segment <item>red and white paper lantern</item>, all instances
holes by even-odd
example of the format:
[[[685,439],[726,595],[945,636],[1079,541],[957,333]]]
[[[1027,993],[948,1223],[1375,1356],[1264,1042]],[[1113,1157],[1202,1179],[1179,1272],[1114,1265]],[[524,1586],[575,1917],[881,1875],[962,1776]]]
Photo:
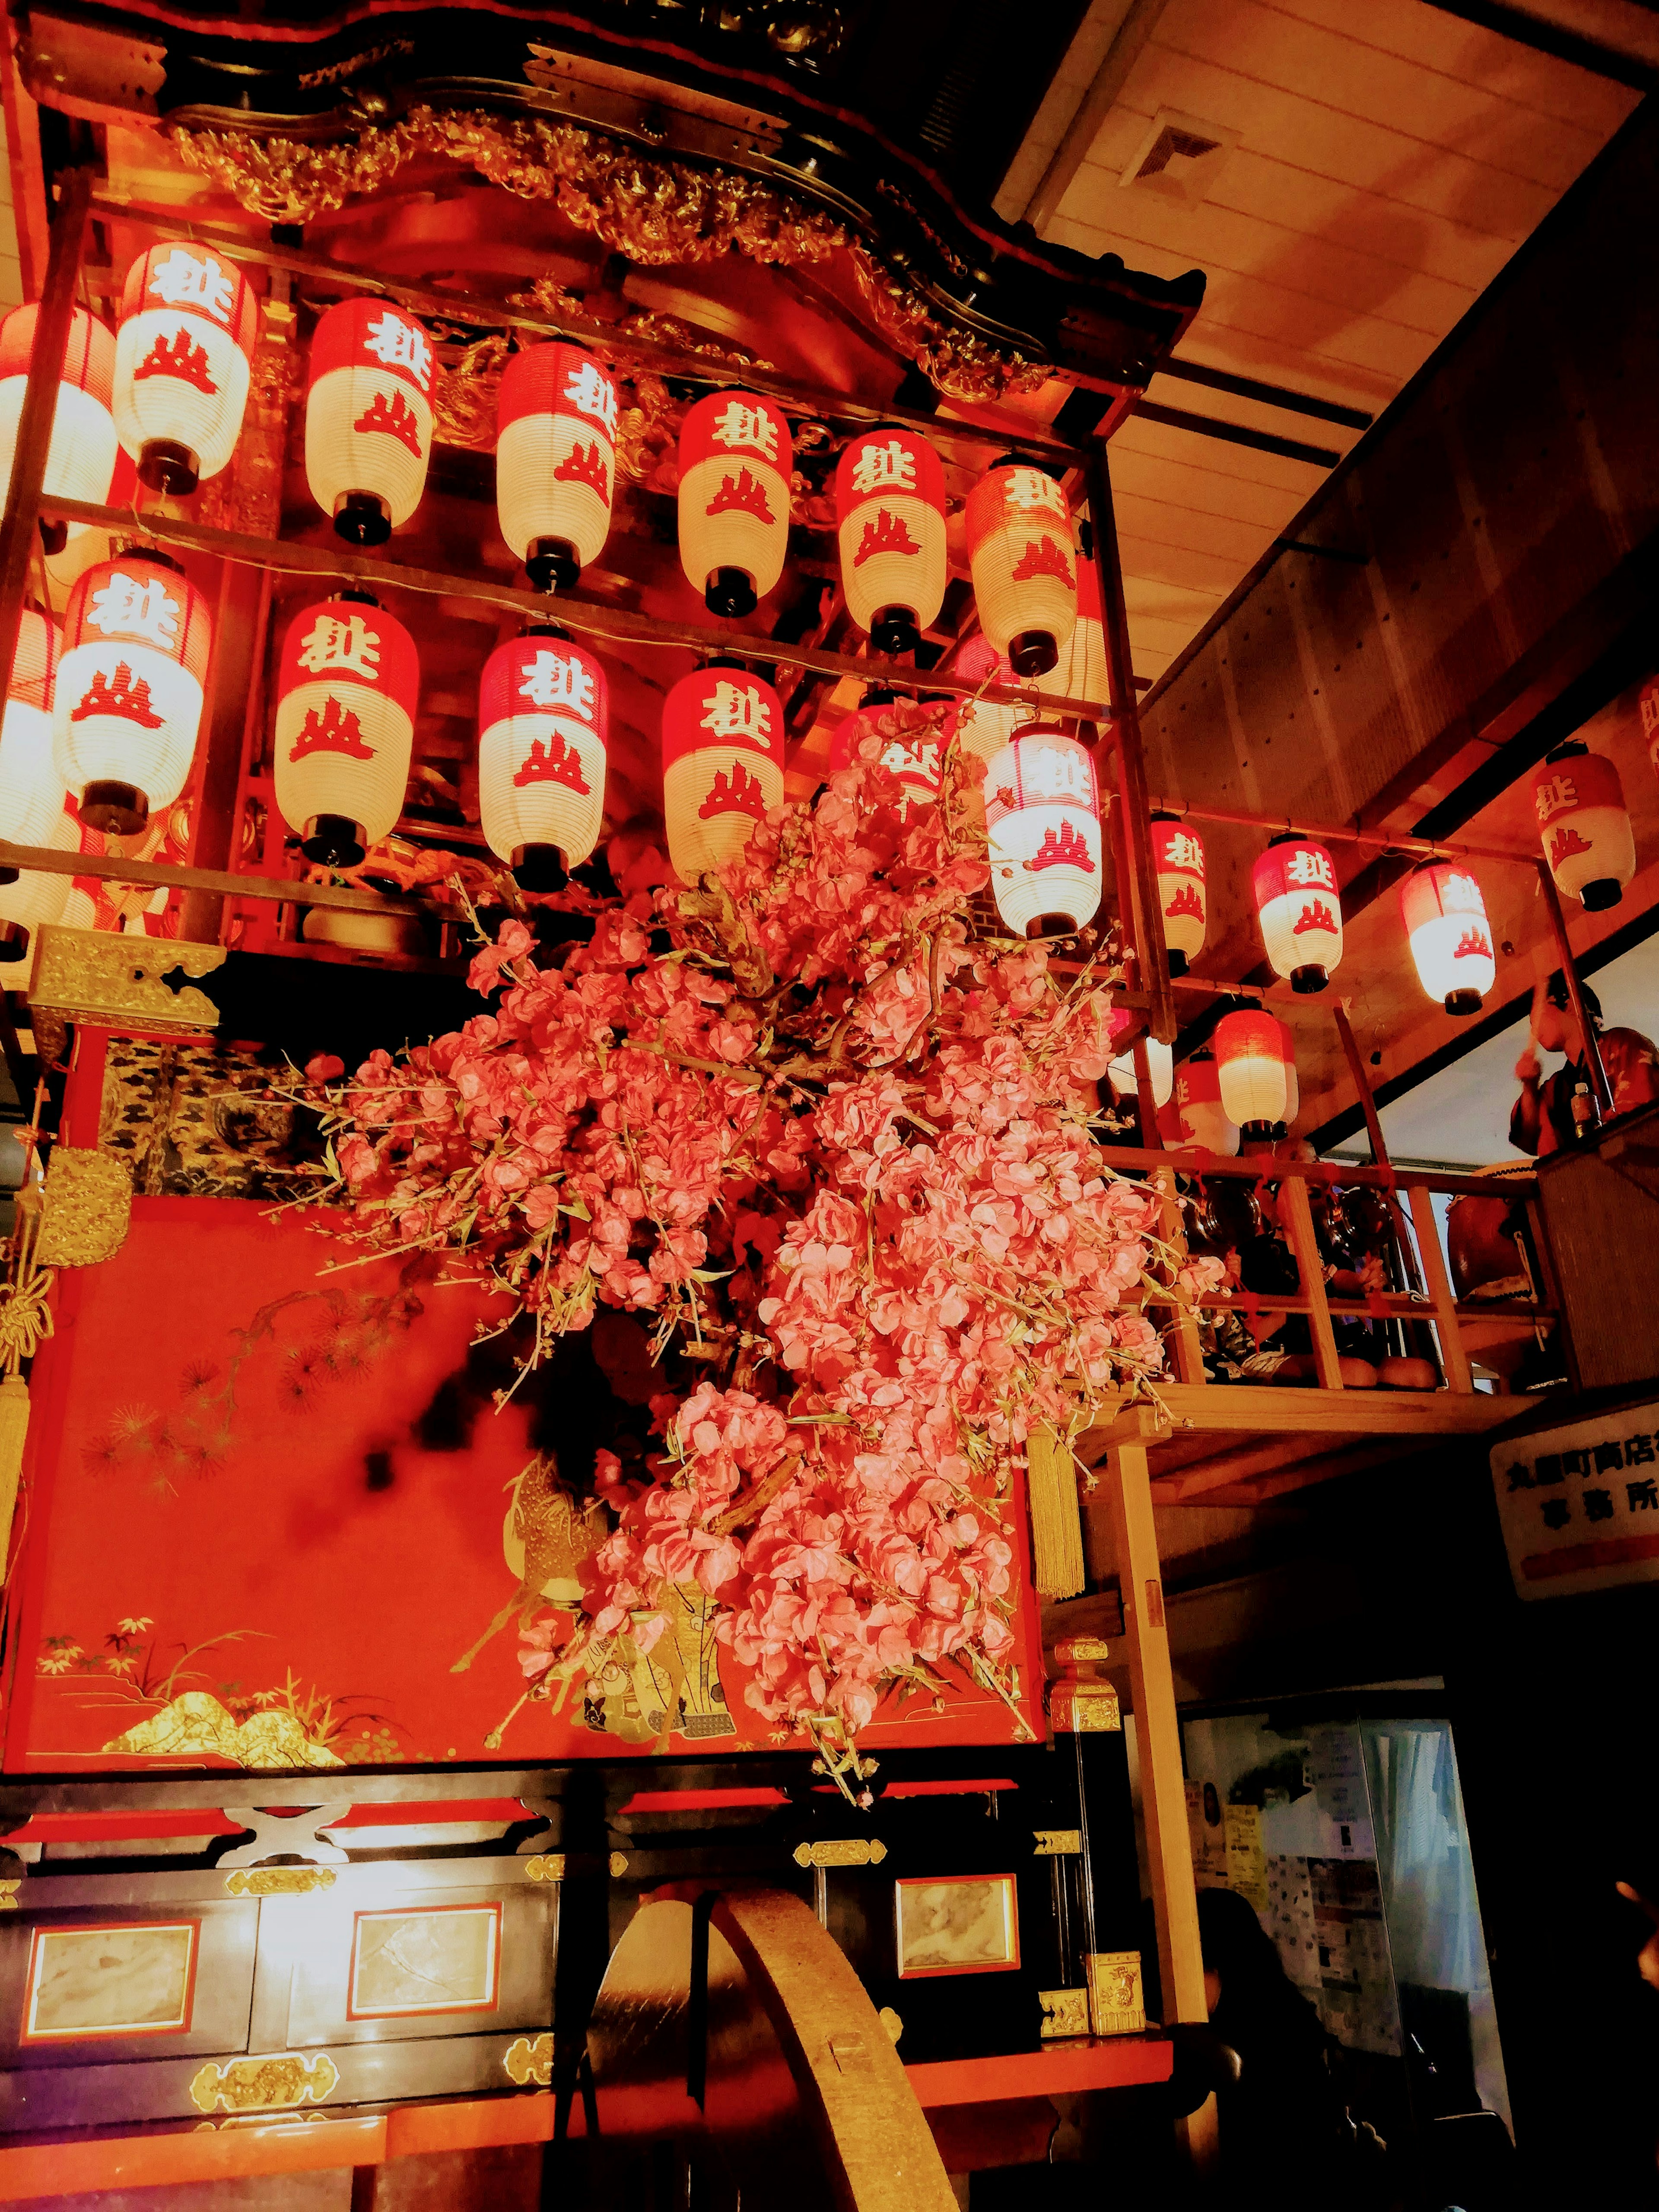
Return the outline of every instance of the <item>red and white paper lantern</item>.
[[[1102,841],[1098,793],[1092,760],[1082,744],[1056,731],[1042,726],[1024,732],[1003,749],[987,768],[984,792],[992,885],[1000,914],[1011,930],[1024,936],[1067,933],[1086,926],[1098,908],[1101,895]]]
[[[1163,929],[1172,975],[1183,975],[1205,945],[1206,928],[1206,859],[1202,839],[1182,818],[1162,813],[1153,815],[1152,837]]]
[[[683,568],[712,613],[728,617],[746,615],[775,586],[782,570],[788,538],[793,447],[787,420],[774,403],[743,391],[727,389],[708,395],[687,411],[679,439],[678,537]]]
[[[1061,646],[1054,666],[1036,677],[1037,688],[1049,695],[1085,700],[1103,705],[1108,702],[1109,679],[1098,574],[1094,561],[1078,550],[1073,556],[1077,582],[1077,617],[1070,638]]]
[[[53,697],[54,761],[62,782],[76,798],[82,823],[107,833],[130,835],[143,827],[150,811],[171,804],[188,779],[200,726],[213,626],[207,600],[164,556],[137,552],[100,562],[80,576],[69,596]]]
[[[889,656],[914,652],[940,609],[948,574],[945,534],[945,487],[942,465],[927,440],[913,431],[890,424],[851,437],[842,453],[836,476],[836,499],[842,583],[849,613],[878,653]]]
[[[1571,740],[1550,751],[1534,781],[1534,796],[1542,848],[1559,892],[1578,898],[1589,911],[1603,910],[1620,902],[1623,888],[1634,876],[1636,865],[1633,836],[1618,771],[1612,761]]]
[[[240,268],[206,246],[173,242],[152,247],[128,271],[115,349],[112,416],[122,444],[137,462],[140,481],[153,489],[183,495],[222,471],[231,459],[243,420],[258,331],[258,303]]]
[[[961,697],[955,708],[957,743],[988,763],[1019,731],[1037,719],[1033,708],[1012,707],[981,697]],[[963,681],[981,684],[988,680],[1000,686],[1017,682],[1009,663],[981,632],[966,641],[955,655],[950,672]]]
[[[702,873],[738,856],[756,827],[784,799],[784,718],[781,701],[771,684],[736,664],[715,660],[677,682],[665,700],[662,726],[664,804],[671,863],[684,883],[696,884]]]
[[[1294,1054],[1289,1030],[1265,1007],[1237,1010],[1222,1017],[1212,1038],[1218,1071],[1220,1103],[1227,1119],[1253,1140],[1270,1137],[1294,1120],[1291,1086],[1294,1071]]]
[[[430,339],[418,321],[389,302],[358,298],[333,306],[320,317],[312,342],[306,412],[306,468],[312,495],[347,542],[365,546],[380,544],[416,511],[424,488],[433,432],[432,395],[435,362]]]
[[[12,964],[28,957],[33,930],[42,926],[59,923],[64,919],[74,884],[70,874],[31,870],[6,871],[0,879],[0,963]],[[59,805],[44,833],[31,842],[63,853],[78,853],[81,847],[81,827],[65,804],[60,789]],[[9,978],[9,988],[27,988],[27,974]]]
[[[1462,1017],[1477,1012],[1496,978],[1492,938],[1480,884],[1464,863],[1433,860],[1421,865],[1401,882],[1402,915],[1413,960],[1425,993],[1442,1001],[1448,1014]]]
[[[982,630],[997,653],[1006,656],[1017,674],[1030,678],[1053,669],[1072,635],[1077,616],[1077,562],[1069,512],[1063,489],[1042,470],[1023,461],[996,464],[975,486],[966,502],[965,526],[974,589]]]
[[[16,653],[8,687],[0,734],[0,838],[19,844],[40,846],[46,844],[63,811],[66,787],[54,763],[52,705],[54,676],[61,644],[55,621],[33,608],[25,608],[21,617]],[[0,871],[0,882],[15,881],[15,870]]]
[[[393,829],[404,808],[419,689],[418,655],[410,632],[367,594],[343,594],[298,612],[288,627],[282,649],[275,726],[275,793],[283,819],[300,834],[307,858],[325,866],[351,867]]]
[[[605,792],[608,693],[604,669],[595,656],[550,625],[533,628],[492,653],[481,678],[479,783],[482,824],[491,849],[511,864],[520,885],[535,892],[562,889],[567,874],[592,854],[602,827]]]
[[[1172,1048],[1149,1036],[1141,1040],[1146,1057],[1155,1108],[1160,1111],[1173,1100],[1175,1084]],[[1108,1073],[1115,1092],[1121,1097],[1139,1097],[1139,1073],[1133,1048],[1109,1063]]]
[[[1203,1049],[1194,1053],[1176,1073],[1176,1097],[1182,1142],[1224,1157],[1237,1155],[1241,1134],[1237,1124],[1229,1116],[1222,1099],[1219,1063],[1213,1051]]]
[[[1342,956],[1342,910],[1334,866],[1328,851],[1312,840],[1296,834],[1277,837],[1254,866],[1253,887],[1266,951],[1276,974],[1291,981],[1293,990],[1304,994],[1323,991]]]
[[[880,742],[879,763],[896,777],[902,789],[900,810],[907,817],[918,806],[933,803],[939,797],[943,769],[944,733],[952,707],[937,702],[925,706],[884,690],[872,689],[858,708],[841,720],[832,738],[829,764],[831,775],[859,763],[854,756],[863,738],[872,735]]]
[[[98,504],[109,500],[119,444],[111,411],[116,355],[115,340],[106,326],[82,308],[74,311],[60,376],[43,480],[43,493]],[[13,310],[0,325],[0,482],[9,489],[40,308],[33,303]],[[78,536],[90,526],[81,523],[58,524],[43,516],[41,527],[50,551],[60,551],[68,537]]]
[[[611,523],[618,397],[613,379],[584,349],[562,343],[545,343],[514,352],[503,370],[498,393],[496,467],[498,516],[504,539],[526,567],[532,584],[538,590],[568,589],[577,584],[582,567],[599,558]]]

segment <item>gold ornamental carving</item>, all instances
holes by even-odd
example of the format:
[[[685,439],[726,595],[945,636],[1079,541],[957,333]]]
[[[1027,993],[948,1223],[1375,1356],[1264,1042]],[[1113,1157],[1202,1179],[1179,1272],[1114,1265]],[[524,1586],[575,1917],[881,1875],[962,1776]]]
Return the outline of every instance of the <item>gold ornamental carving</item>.
[[[1089,1992],[1085,1987],[1039,1991],[1037,1996],[1044,2014],[1039,2034],[1043,2040],[1073,2037],[1087,2037],[1091,2032]]]
[[[469,166],[487,180],[526,200],[551,203],[570,224],[644,267],[704,263],[733,253],[763,264],[817,265],[847,252],[861,295],[880,333],[919,365],[944,394],[962,400],[986,400],[1035,391],[1049,379],[1050,367],[946,314],[917,286],[842,222],[766,181],[710,164],[644,153],[593,128],[551,117],[510,118],[480,109],[440,110],[422,103],[398,120],[362,125],[351,138],[331,145],[249,131],[169,127],[167,133],[185,163],[266,222],[303,225],[389,185],[412,162],[442,159]]]
[[[224,946],[91,930],[59,924],[40,927],[29,995],[33,1023],[42,1053],[48,1059],[61,1055],[66,1023],[78,1021],[169,1035],[194,1035],[216,1028],[219,1012],[212,1000],[186,981],[176,991],[161,979],[181,971],[186,979],[198,979],[221,966],[227,957]]]
[[[1053,1656],[1057,1667],[1063,1670],[1074,1668],[1079,1666],[1104,1664],[1109,1658],[1109,1645],[1104,1638],[1091,1634],[1079,1634],[1061,1638],[1054,1644]]]
[[[0,1911],[15,1911],[19,1909],[18,1893],[21,1887],[21,1878],[0,1881]]]
[[[1121,1718],[1118,1694],[1110,1682],[1068,1680],[1054,1682],[1049,1692],[1050,1718],[1056,1733],[1121,1732]]]
[[[804,1869],[846,1869],[880,1863],[887,1856],[887,1847],[881,1839],[845,1838],[800,1844],[793,1853],[795,1863]]]
[[[526,1860],[524,1871],[526,1881],[535,1883],[555,1883],[562,1881],[565,1877],[566,1860],[564,1853],[553,1854],[538,1854]]]
[[[1080,1856],[1082,1849],[1081,1832],[1077,1828],[1034,1831],[1034,1849],[1036,1856]]]
[[[308,2103],[319,2103],[330,2095],[338,2081],[338,2069],[326,2052],[309,2057],[290,2053],[204,2063],[189,2085],[191,2100],[203,2112],[210,2114],[220,2109],[234,2113],[291,2110]]]
[[[523,2036],[517,2037],[502,2057],[502,2069],[519,2088],[533,2085],[546,2087],[550,2082],[553,2057],[553,2041],[550,2033],[544,2033],[532,2039]]]
[[[1137,1951],[1112,1954],[1091,1954],[1087,1960],[1091,2019],[1093,2033],[1099,2036],[1144,2033],[1146,2027],[1140,1954]]]
[[[225,1893],[233,1898],[305,1894],[325,1892],[333,1888],[337,1876],[332,1867],[297,1866],[238,1869],[226,1875],[224,1881]]]
[[[131,1168],[125,1159],[97,1151],[58,1146],[50,1155],[44,1187],[44,1206],[33,1260],[39,1269],[95,1265],[112,1257],[125,1243],[130,1224],[132,1189]]]

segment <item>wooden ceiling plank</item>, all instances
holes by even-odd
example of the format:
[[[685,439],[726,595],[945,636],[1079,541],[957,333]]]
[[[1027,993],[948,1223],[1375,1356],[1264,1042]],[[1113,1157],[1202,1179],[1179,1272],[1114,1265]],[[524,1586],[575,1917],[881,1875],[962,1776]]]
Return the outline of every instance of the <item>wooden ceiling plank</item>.
[[[1300,509],[1328,472],[1310,464],[1206,438],[1194,431],[1131,414],[1114,434],[1110,448],[1115,459],[1120,451],[1138,453],[1152,460],[1166,459],[1213,477],[1233,478],[1279,495],[1286,501],[1285,520]]]
[[[1236,525],[1267,542],[1279,534],[1295,511],[1296,491],[1271,485],[1249,483],[1231,472],[1217,470],[1165,453],[1142,451],[1133,416],[1114,436],[1110,451],[1115,493],[1146,501],[1147,507],[1224,526]],[[1159,426],[1140,425],[1141,428],[1158,432]]]
[[[1210,556],[1229,562],[1236,580],[1239,564],[1252,566],[1278,534],[1278,516],[1269,526],[1238,521],[1226,516],[1194,511],[1157,493],[1149,496],[1127,491],[1116,482],[1118,472],[1115,465],[1115,495],[1121,538]]]
[[[1168,1473],[1161,1466],[1152,1482],[1153,1502],[1164,1504],[1182,1503],[1290,1465],[1305,1454],[1307,1447],[1302,1437],[1295,1436],[1241,1449],[1235,1449]]]
[[[1263,148],[1241,145],[1233,149],[1211,190],[1208,203],[1287,228],[1305,229],[1334,244],[1419,269],[1426,275],[1478,290],[1492,281],[1515,251],[1515,241],[1447,215],[1406,206],[1383,191],[1316,175]]]

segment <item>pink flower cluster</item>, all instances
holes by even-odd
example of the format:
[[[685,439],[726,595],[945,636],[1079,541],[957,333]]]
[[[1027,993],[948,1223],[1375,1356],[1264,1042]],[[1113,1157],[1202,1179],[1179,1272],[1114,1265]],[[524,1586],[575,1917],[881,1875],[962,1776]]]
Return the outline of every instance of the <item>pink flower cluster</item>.
[[[1061,982],[1042,949],[972,934],[968,904],[987,874],[974,850],[978,763],[953,761],[939,803],[910,811],[871,738],[811,807],[780,810],[720,878],[728,902],[643,892],[600,915],[593,940],[538,966],[528,928],[510,921],[473,964],[474,988],[501,993],[497,1011],[395,1060],[381,1051],[331,1092],[337,1200],[356,1234],[383,1247],[422,1243],[474,1254],[546,1333],[586,1325],[596,1300],[652,1314],[714,1364],[684,1402],[657,1401],[665,1450],[650,1481],[630,1486],[602,1462],[599,1486],[617,1526],[590,1567],[586,1633],[596,1656],[618,1638],[648,1650],[687,1592],[713,1598],[749,1705],[775,1724],[850,1742],[896,1684],[931,1695],[965,1681],[1016,1703],[1010,1620],[1016,1600],[1013,1474],[1036,1423],[1073,1428],[1087,1403],[1161,1367],[1161,1342],[1134,1303],[1159,1219],[1157,1195],[1114,1176],[1090,1121],[1103,1042],[1102,975]],[[532,1680],[554,1662],[552,1631],[521,1662]],[[672,949],[652,952],[647,931],[666,925]]]

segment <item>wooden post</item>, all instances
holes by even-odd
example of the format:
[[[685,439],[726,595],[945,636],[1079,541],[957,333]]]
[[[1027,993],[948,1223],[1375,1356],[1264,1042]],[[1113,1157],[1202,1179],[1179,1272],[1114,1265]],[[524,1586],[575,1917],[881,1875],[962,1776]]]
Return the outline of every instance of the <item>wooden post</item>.
[[[222,565],[215,620],[204,769],[192,829],[191,859],[192,866],[212,872],[230,870],[237,856],[231,848],[248,726],[261,695],[259,675],[270,605],[271,572],[228,562]],[[179,933],[189,942],[211,943],[221,936],[224,894],[198,888],[185,894]]]
[[[1610,1117],[1613,1109],[1613,1097],[1601,1056],[1594,1023],[1585,1005],[1562,905],[1549,865],[1540,858],[1538,866],[1544,898],[1555,939],[1571,1009],[1583,1039],[1585,1060],[1598,1122]]]
[[[1121,1593],[1164,2023],[1208,2021],[1185,1792],[1185,1778],[1145,1443],[1128,1442],[1112,1447],[1107,1498]],[[1188,2142],[1196,2162],[1206,2163],[1214,2143],[1214,2106],[1212,2100],[1185,2122]]]
[[[1441,1358],[1451,1390],[1468,1395],[1474,1389],[1469,1363],[1462,1343],[1452,1287],[1449,1280],[1434,1214],[1432,1193],[1425,1184],[1412,1183],[1407,1187],[1407,1196],[1440,1340]]]
[[[46,277],[35,328],[28,374],[17,430],[11,479],[0,525],[0,676],[10,679],[35,546],[38,509],[74,308],[91,184],[89,171],[76,168],[60,179],[58,208],[52,223]]]
[[[1094,534],[1094,556],[1099,580],[1119,799],[1130,866],[1127,892],[1131,902],[1140,986],[1148,994],[1149,1030],[1160,1042],[1174,1043],[1176,1024],[1151,836],[1151,803],[1147,788],[1120,556],[1104,443],[1094,442],[1085,460],[1085,483]]]
[[[1389,1153],[1370,1082],[1347,1013],[1346,1002],[1337,1001],[1334,1007],[1334,1020],[1366,1124],[1375,1163],[1381,1167],[1389,1165]]]
[[[1320,1386],[1328,1389],[1341,1389],[1344,1386],[1326,1291],[1322,1267],[1304,1180],[1288,1176],[1278,1187],[1278,1206],[1291,1237],[1304,1294],[1309,1307],[1309,1322]]]
[[[1184,1383],[1202,1383],[1205,1379],[1201,1346],[1193,1312],[1184,1306],[1176,1306],[1169,1327],[1179,1379]],[[1174,1253],[1176,1271],[1188,1253],[1174,1170],[1154,1169],[1148,1178],[1162,1196],[1161,1234]],[[1158,1152],[1165,1150],[1158,1122],[1145,1036],[1138,1036],[1132,1048],[1139,1088],[1139,1121],[1146,1150]]]

